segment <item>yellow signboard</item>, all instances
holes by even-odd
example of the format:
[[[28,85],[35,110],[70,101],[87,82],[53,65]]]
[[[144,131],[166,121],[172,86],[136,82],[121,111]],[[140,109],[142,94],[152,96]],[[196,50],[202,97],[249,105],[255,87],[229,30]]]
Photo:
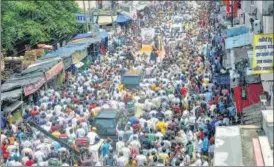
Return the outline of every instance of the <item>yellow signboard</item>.
[[[252,74],[258,74],[273,73],[274,64],[273,59],[273,42],[274,34],[255,34],[253,40],[253,47],[252,66]]]

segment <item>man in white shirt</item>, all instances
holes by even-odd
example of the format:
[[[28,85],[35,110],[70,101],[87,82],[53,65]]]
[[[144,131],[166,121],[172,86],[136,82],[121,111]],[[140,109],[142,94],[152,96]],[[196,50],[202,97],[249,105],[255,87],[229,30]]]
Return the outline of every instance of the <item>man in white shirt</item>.
[[[80,128],[76,130],[76,135],[78,138],[81,137],[85,137],[86,133],[83,127],[80,125]]]
[[[118,142],[116,144],[116,149],[117,153],[119,153],[123,151],[121,150],[125,147],[125,143],[126,142],[122,141],[122,139],[121,135],[118,139]]]
[[[94,126],[90,132],[88,132],[87,136],[89,140],[89,144],[91,145],[95,143],[95,138],[99,136],[98,135],[95,131],[96,131],[96,129]]]
[[[128,158],[126,156],[125,157],[121,151],[119,154],[119,158],[117,158],[117,166],[126,166],[127,162],[128,162]]]
[[[138,151],[139,153],[139,151],[141,147],[141,146],[140,142],[136,136],[134,136],[133,139],[134,140],[130,142],[129,146],[133,148],[136,148]]]
[[[156,138],[159,138],[159,141],[162,141],[163,140],[163,136],[164,136],[159,129],[158,131],[155,135]]]
[[[37,149],[34,153],[34,157],[37,159],[38,163],[43,161],[43,158],[45,158],[45,154],[42,152],[40,147],[38,148]]]
[[[130,152],[131,152],[129,148],[127,147],[123,147],[122,150],[123,156],[127,157],[128,159],[130,156]]]
[[[140,123],[142,128],[144,128],[144,125],[146,121],[142,116],[139,120]]]
[[[59,116],[61,113],[62,106],[60,105],[56,105],[54,108],[54,110],[57,116]]]
[[[138,166],[144,166],[145,162],[147,162],[147,159],[145,155],[143,155],[143,151],[141,149],[140,152],[136,157],[136,159]]]

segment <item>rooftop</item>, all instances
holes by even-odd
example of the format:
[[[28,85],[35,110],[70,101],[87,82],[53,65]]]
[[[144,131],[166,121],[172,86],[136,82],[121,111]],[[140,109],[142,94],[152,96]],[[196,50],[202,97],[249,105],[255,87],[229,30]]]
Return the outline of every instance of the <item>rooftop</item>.
[[[96,118],[108,118],[106,119],[115,118],[117,115],[117,111],[113,109],[104,109],[103,111],[99,112],[99,113]]]

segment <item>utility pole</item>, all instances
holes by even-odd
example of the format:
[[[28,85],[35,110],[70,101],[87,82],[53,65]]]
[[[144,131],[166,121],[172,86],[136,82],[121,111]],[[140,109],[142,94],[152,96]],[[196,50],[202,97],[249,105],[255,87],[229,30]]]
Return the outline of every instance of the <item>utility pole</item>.
[[[233,28],[234,24],[234,0],[231,0],[231,6],[232,12],[231,10],[232,14],[232,20],[231,25]]]
[[[89,22],[90,26],[89,27],[89,33],[91,31],[92,27],[91,19],[94,19],[92,18],[91,18],[91,14],[90,1],[88,1],[88,8]]]
[[[116,28],[114,26],[113,12],[114,13],[115,12],[114,9],[114,2],[115,1],[111,0],[111,4],[110,9],[112,21],[112,29]]]
[[[83,2],[84,11],[86,20],[86,31],[87,33],[89,29],[88,28],[88,19],[86,9],[85,0],[81,1]]]

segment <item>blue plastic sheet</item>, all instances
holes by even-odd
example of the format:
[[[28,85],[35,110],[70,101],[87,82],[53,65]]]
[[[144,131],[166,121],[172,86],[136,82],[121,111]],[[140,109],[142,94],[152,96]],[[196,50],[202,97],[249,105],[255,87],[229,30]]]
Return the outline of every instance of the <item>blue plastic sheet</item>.
[[[79,39],[83,38],[92,37],[92,33],[89,32],[87,33],[78,34],[72,39],[76,40],[74,39]]]
[[[227,38],[237,36],[243,34],[245,34],[249,32],[249,28],[245,26],[240,26],[242,27],[233,27],[226,30],[226,36]]]
[[[115,22],[118,23],[124,23],[129,21],[132,20],[130,17],[120,14],[118,18],[117,18]]]

